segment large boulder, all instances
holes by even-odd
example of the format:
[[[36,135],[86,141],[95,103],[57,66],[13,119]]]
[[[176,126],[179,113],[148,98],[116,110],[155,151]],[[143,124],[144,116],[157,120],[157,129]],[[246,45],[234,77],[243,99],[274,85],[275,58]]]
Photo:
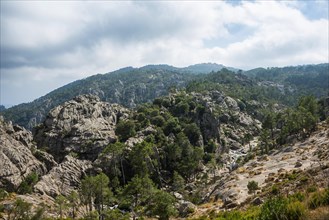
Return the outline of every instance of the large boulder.
[[[179,212],[179,216],[184,217],[185,217],[192,213],[196,211],[197,207],[192,203],[188,201],[182,200],[178,200],[177,205],[176,203],[176,208],[177,208]]]
[[[228,96],[225,97],[225,102],[227,106],[231,109],[235,111],[239,111],[240,109],[238,105],[237,101],[232,98]]]
[[[81,95],[51,110],[42,124],[35,128],[34,133],[34,137],[38,147],[47,149],[55,158],[59,162],[69,153],[76,155],[81,159],[87,159],[92,160],[96,159],[98,154],[102,151],[104,147],[111,143],[115,142],[117,138],[115,134],[115,127],[119,120],[128,117],[128,110],[120,105],[101,102],[97,96],[89,95]]]
[[[35,147],[32,142],[32,134],[28,131],[20,126],[14,125],[10,122],[5,122],[0,116],[0,188],[4,188],[10,191],[16,190],[23,180],[27,176],[33,172],[39,175],[44,175],[47,171],[46,166],[41,162],[35,158],[31,151]]]

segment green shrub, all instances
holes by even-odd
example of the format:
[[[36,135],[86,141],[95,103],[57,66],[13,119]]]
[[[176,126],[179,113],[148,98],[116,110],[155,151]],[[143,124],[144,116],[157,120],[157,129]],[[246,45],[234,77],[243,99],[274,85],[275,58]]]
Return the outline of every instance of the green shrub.
[[[118,210],[119,209],[115,209],[113,210],[110,209],[106,210],[106,211],[104,215],[105,219],[109,219],[124,220],[129,220],[130,218],[129,219],[129,214],[125,214]]]
[[[0,201],[1,201],[5,199],[7,199],[5,198],[9,195],[8,192],[1,188],[0,189]]]
[[[286,209],[288,203],[286,199],[282,197],[276,197],[265,202],[261,208],[261,212],[259,216],[259,220],[278,220],[285,219]]]
[[[89,212],[81,219],[86,220],[98,220],[99,218],[98,212],[96,211],[91,211],[93,212]]]
[[[18,193],[21,194],[32,193],[33,187],[37,182],[39,178],[37,173],[33,172],[32,172],[23,180],[18,189]]]
[[[249,181],[247,186],[248,190],[248,193],[255,193],[256,190],[259,189],[258,182],[251,180],[253,181]]]
[[[299,201],[295,201],[288,204],[286,212],[286,218],[284,219],[291,220],[295,220],[302,219],[306,214],[306,209],[305,204]]]
[[[121,141],[125,141],[130,137],[132,137],[136,135],[135,124],[133,121],[128,120],[126,121],[121,121],[117,124],[115,132],[120,138]]]
[[[165,120],[162,116],[158,115],[159,116],[156,116],[151,119],[151,123],[154,125],[158,126],[159,127],[163,126],[165,122]]]
[[[287,178],[290,180],[296,180],[298,175],[299,174],[293,173],[291,173],[287,175]]]
[[[310,209],[314,209],[320,206],[322,206],[329,205],[329,188],[323,191],[324,192],[320,191],[316,192],[313,194],[308,202],[308,206]]]
[[[305,194],[301,193],[302,192],[298,192],[294,194],[289,197],[289,201],[292,202],[296,201],[303,202],[305,199]]]
[[[309,193],[316,192],[317,191],[317,187],[315,186],[311,186],[307,188],[307,192]]]
[[[265,202],[261,208],[261,211],[259,216],[259,220],[297,220],[302,219],[305,217],[307,209],[302,201],[300,201],[304,199],[302,194],[297,193],[288,199],[288,198],[281,197],[277,197],[269,200]]]
[[[324,205],[329,205],[329,188],[327,188],[323,194],[323,201]]]
[[[307,183],[309,179],[309,177],[307,176],[303,176],[300,178],[300,182],[303,183]]]
[[[278,195],[280,192],[279,187],[277,185],[273,185],[271,189],[271,193],[274,195]]]
[[[159,216],[159,220],[168,220],[170,216],[174,216],[177,212],[174,205],[175,201],[175,199],[173,196],[166,192],[161,190],[156,190],[156,191],[151,197],[148,202],[147,209],[148,214],[151,216]]]

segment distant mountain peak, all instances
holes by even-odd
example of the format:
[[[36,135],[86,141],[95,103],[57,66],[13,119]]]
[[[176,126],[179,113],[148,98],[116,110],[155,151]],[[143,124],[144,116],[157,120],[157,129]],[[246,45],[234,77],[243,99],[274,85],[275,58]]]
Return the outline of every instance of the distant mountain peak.
[[[209,73],[213,71],[215,71],[213,72],[219,71],[224,68],[225,68],[234,72],[237,72],[238,69],[237,69],[230,67],[225,66],[221,64],[214,63],[210,63],[210,62],[208,63],[204,63],[196,64],[188,66],[189,67],[181,68],[184,69],[186,71],[194,73]]]

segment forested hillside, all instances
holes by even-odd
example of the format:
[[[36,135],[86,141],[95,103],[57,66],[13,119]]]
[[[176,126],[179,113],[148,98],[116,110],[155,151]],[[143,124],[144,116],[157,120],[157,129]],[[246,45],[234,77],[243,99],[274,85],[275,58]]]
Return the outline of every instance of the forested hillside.
[[[252,100],[261,102],[276,103],[291,106],[295,105],[299,97],[303,95],[314,95],[317,97],[323,97],[327,95],[329,91],[329,64],[312,65],[292,67],[263,69],[261,68],[244,72],[240,70],[236,73],[226,69],[221,65],[208,63],[194,65],[184,68],[178,68],[166,65],[149,65],[144,67],[138,68],[127,67],[110,73],[94,75],[85,79],[79,80],[64,86],[30,103],[21,104],[2,111],[1,113],[5,118],[14,122],[31,130],[35,126],[43,120],[50,109],[81,94],[93,94],[99,96],[102,101],[106,101],[112,103],[117,103],[127,107],[135,107],[139,104],[152,102],[155,98],[168,94],[171,89],[184,89],[186,86],[186,91],[199,91],[197,92],[216,90],[222,91],[231,96],[239,99],[244,102]],[[216,73],[220,70],[219,74]]]
[[[328,203],[329,141],[329,98],[324,96],[317,98],[311,93],[304,97],[297,87],[291,91],[258,79],[224,69],[201,75],[177,72],[171,66],[145,66],[139,69],[127,68],[110,74],[98,75],[72,83],[45,96],[25,107],[38,103],[45,111],[57,102],[62,102],[40,118],[41,122],[33,128],[33,133],[0,117],[0,216],[5,218],[36,219],[52,219],[75,218],[86,219],[173,218],[225,219],[292,219],[301,220],[306,218],[315,219],[314,209],[323,220],[327,215]],[[116,100],[134,108],[128,108],[112,102]],[[76,96],[65,102],[68,97],[89,91],[91,93]],[[6,116],[15,112],[13,108],[4,112]],[[26,116],[22,110],[20,118]],[[41,106],[48,99],[48,105]],[[280,218],[274,213],[280,213]]]
[[[322,97],[328,95],[329,91],[329,65],[327,62],[326,64],[310,65],[297,66],[285,67],[281,68],[275,67],[265,69],[263,68],[259,68],[243,72],[245,75],[250,76],[257,80],[261,84],[273,87],[277,87],[285,91],[289,91],[293,96],[314,94],[317,97]]]
[[[195,77],[194,75],[186,73],[180,72],[175,68],[167,66],[148,66],[138,69],[130,68],[126,68],[106,74],[100,74],[89,77],[85,79],[79,80],[64,86],[51,92],[45,96],[41,97],[30,103],[21,104],[13,107],[1,113],[8,119],[26,128],[31,129],[43,120],[48,111],[54,107],[64,102],[69,100],[78,95],[85,94],[93,94],[99,96],[104,101],[121,104],[127,107],[134,107],[141,103],[151,102],[154,98],[168,94],[169,88],[181,88],[186,85],[187,82]]]

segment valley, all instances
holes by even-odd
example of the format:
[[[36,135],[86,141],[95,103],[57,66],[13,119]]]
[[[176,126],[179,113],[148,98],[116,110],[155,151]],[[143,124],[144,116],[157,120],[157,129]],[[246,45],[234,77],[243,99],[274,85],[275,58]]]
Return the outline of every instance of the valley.
[[[152,65],[139,68],[125,68],[111,73],[95,75],[66,85],[30,103],[19,105],[0,111],[0,217],[5,219],[224,219],[326,219],[329,215],[329,100],[328,96],[329,65],[325,64],[243,71],[214,64],[202,64],[183,68],[177,68],[165,65]]]

